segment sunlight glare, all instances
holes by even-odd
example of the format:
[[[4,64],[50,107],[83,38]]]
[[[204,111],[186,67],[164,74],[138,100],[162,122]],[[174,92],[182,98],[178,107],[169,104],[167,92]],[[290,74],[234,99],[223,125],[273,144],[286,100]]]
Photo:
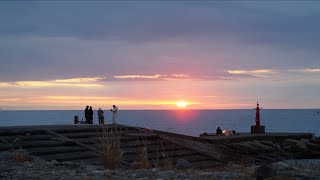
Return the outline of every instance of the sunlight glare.
[[[180,101],[176,103],[176,106],[180,108],[185,108],[188,104],[189,103],[182,101]]]

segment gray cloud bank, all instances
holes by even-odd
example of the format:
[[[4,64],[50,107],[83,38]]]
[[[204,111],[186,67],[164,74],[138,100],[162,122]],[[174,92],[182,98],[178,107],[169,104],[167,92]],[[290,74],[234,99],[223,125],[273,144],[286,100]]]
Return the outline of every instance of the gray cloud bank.
[[[305,2],[274,2],[157,2],[85,2],[48,2],[0,2],[0,68],[0,81],[35,80],[55,79],[79,77],[111,76],[126,74],[191,74],[195,76],[216,76],[231,69],[284,69],[319,68],[320,28],[318,21],[320,17],[320,3],[315,1]]]

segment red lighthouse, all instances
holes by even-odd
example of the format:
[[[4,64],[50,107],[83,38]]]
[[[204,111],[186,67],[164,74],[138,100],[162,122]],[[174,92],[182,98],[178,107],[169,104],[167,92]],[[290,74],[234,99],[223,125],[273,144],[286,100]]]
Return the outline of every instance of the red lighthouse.
[[[256,127],[260,127],[260,111],[259,113],[260,109],[259,104],[257,101],[256,114],[255,120],[256,122]]]
[[[261,107],[260,109],[259,104],[257,101],[257,105],[255,109],[256,110],[255,119],[256,124],[253,126],[251,126],[251,134],[264,134],[265,132],[265,126],[261,126],[260,123],[260,113]]]

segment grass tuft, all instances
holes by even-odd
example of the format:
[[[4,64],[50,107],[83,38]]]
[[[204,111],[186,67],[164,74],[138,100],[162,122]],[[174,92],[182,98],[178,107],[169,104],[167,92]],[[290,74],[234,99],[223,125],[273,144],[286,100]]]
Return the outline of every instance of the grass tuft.
[[[32,160],[32,156],[25,150],[20,148],[21,149],[17,149],[13,151],[13,159],[17,162],[24,162]]]
[[[150,168],[150,164],[148,156],[147,138],[147,137],[146,133],[142,134],[144,132],[139,131],[139,135],[137,139],[139,145],[138,154],[138,159],[141,163],[143,168]],[[143,138],[142,139],[141,142],[139,141],[139,137]]]
[[[117,132],[117,129],[111,129],[110,131],[103,126],[102,127],[102,136],[97,138],[98,150],[98,157],[102,162],[105,167],[109,169],[115,169],[120,167],[122,160],[123,156],[123,152],[120,146],[120,144],[121,134]]]
[[[173,159],[171,158],[173,155],[174,149],[173,151],[173,146],[172,144],[171,157],[170,156],[170,152],[166,151],[162,142],[159,142],[157,148],[157,156],[156,160],[154,164],[156,167],[160,167],[166,169],[172,169],[174,167],[173,164]]]

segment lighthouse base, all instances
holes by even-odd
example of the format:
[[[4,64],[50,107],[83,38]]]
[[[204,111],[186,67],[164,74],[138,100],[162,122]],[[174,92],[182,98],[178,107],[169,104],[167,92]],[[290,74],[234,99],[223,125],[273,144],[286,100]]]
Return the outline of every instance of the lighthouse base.
[[[251,126],[251,134],[265,134],[265,126]]]

